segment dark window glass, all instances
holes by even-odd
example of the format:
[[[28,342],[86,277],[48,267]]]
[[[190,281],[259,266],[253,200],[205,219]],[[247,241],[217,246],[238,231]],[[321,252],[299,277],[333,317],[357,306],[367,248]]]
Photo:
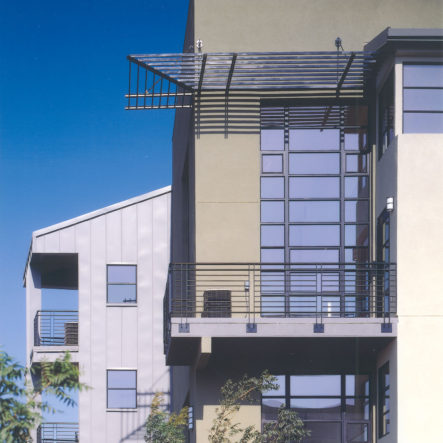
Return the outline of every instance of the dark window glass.
[[[136,385],[137,371],[133,370],[107,370],[107,408],[114,409],[121,409],[136,408],[137,404]]]
[[[282,173],[283,171],[283,156],[281,155],[262,155],[262,169],[263,173]]]
[[[284,130],[261,130],[261,150],[284,150]]]
[[[347,154],[346,157],[346,172],[356,173],[360,173],[367,172],[367,155]]]
[[[261,177],[261,198],[284,198],[284,177]]]
[[[284,246],[284,225],[261,225],[261,246]]]
[[[339,174],[340,170],[340,154],[318,153],[298,153],[298,154],[289,154],[289,174]]]
[[[340,203],[337,201],[291,201],[289,204],[289,222],[340,222]]]
[[[346,375],[345,380],[345,388],[346,396],[369,396],[369,379],[368,375]]]
[[[443,113],[420,113],[408,112],[404,113],[403,124],[403,133],[439,133],[443,132]]]
[[[379,437],[382,437],[390,432],[390,407],[389,403],[390,397],[389,389],[390,391],[389,372],[389,361],[379,369],[378,376],[378,385],[379,389],[378,406],[379,430]]]
[[[340,194],[340,179],[337,177],[289,177],[289,198],[339,198]]]
[[[341,422],[338,423],[334,422],[310,422],[306,423],[306,427],[310,432],[310,437],[306,441],[306,443],[326,443],[324,442],[338,443],[342,442]],[[301,417],[303,419],[305,418],[302,414]]]
[[[379,158],[384,153],[394,137],[394,76],[392,71],[380,93],[378,98],[379,104],[378,110],[379,112],[379,135],[378,139],[379,149]]]
[[[340,131],[335,129],[325,129],[321,130],[313,129],[298,129],[289,131],[289,150],[339,150],[340,146]]]
[[[291,225],[289,229],[289,240],[290,246],[340,246],[340,230],[339,225]]]
[[[309,420],[333,419],[340,420],[341,404],[340,396],[337,398],[296,398],[290,400],[290,407],[298,412],[301,418],[305,420]]]
[[[368,198],[369,194],[368,177],[364,176],[362,177],[345,177],[345,198]]]
[[[136,303],[137,299],[137,283],[136,281],[137,269],[136,265],[107,265],[107,303]]]
[[[349,248],[345,248],[345,262],[347,263],[351,263],[355,262],[359,263],[363,263],[367,262],[369,257],[368,254],[368,248],[363,247],[357,248],[347,247]]]
[[[261,201],[261,222],[284,222],[284,201]]]
[[[364,423],[347,423],[347,430],[348,442],[353,443],[364,443],[369,442],[369,431],[368,424]]]
[[[404,87],[443,87],[443,65],[433,64],[426,65],[410,64],[404,64],[403,79]]]
[[[285,406],[285,398],[262,398],[262,425],[267,422],[276,421],[278,416],[278,411],[280,407]]]
[[[339,249],[292,249],[290,252],[290,257],[291,263],[319,263],[339,263]]]
[[[345,222],[367,222],[369,219],[369,202],[366,200],[362,200],[358,201],[345,201]]]

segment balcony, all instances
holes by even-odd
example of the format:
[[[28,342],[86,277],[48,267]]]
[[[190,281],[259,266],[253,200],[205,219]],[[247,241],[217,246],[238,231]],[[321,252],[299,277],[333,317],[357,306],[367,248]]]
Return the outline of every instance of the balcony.
[[[392,333],[391,317],[396,314],[396,265],[383,263],[353,263],[298,264],[265,264],[203,263],[170,265],[168,287],[165,297],[165,342],[167,348],[172,338],[197,337],[220,337],[249,335],[264,336],[308,336],[314,333],[326,332],[339,336],[373,336],[385,332]]]
[[[37,443],[52,443],[75,442],[79,442],[79,428],[78,423],[67,423],[57,422],[51,423],[47,422],[40,425],[37,430]]]
[[[73,353],[78,353],[78,311],[68,310],[38,310],[34,318],[34,346],[31,359],[33,363],[46,359],[52,360],[61,356],[66,351]],[[76,355],[73,355],[72,361],[76,362]]]

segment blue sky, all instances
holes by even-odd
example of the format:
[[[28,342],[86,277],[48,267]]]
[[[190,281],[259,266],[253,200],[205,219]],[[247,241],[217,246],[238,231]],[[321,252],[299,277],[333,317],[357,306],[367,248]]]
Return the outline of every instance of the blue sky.
[[[171,147],[173,111],[124,111],[128,79],[127,54],[157,52],[181,52],[187,15],[187,0],[153,1],[149,0],[113,1],[49,1],[15,0],[0,2],[0,307],[0,346],[23,364],[25,361],[25,292],[22,286],[22,277],[32,231],[170,184],[171,178]]]

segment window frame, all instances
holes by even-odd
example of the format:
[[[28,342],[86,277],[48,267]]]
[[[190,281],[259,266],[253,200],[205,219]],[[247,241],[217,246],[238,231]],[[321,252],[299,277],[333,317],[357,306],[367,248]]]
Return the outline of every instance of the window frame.
[[[137,264],[131,263],[111,263],[106,265],[106,304],[109,306],[123,306],[121,307],[130,306],[137,306],[138,300],[138,268]],[[117,267],[115,266],[124,267],[122,266],[129,267],[135,267],[135,283],[126,283],[122,282],[116,283],[109,283],[109,268],[112,267]],[[123,286],[121,285],[135,286],[135,301],[119,301],[117,302],[109,301],[109,286],[116,286],[118,285]]]
[[[414,90],[418,91],[429,90],[443,90],[443,86],[405,86],[405,66],[443,66],[443,62],[439,61],[403,61],[402,66],[402,134],[439,134],[443,133],[443,129],[438,132],[425,132],[405,131],[405,114],[443,114],[443,107],[439,110],[410,109],[405,110],[405,90]]]
[[[387,75],[377,95],[378,129],[377,130],[378,159],[379,161],[386,151],[395,137],[395,71],[393,67]],[[384,126],[383,121],[384,123],[385,109],[388,113],[386,127]],[[390,99],[392,99],[391,105],[389,106]],[[386,142],[384,141],[386,136]],[[391,127],[389,124],[391,122]],[[391,107],[392,113],[390,110]]]
[[[131,410],[137,410],[138,408],[137,396],[138,390],[138,373],[137,369],[129,368],[107,368],[106,371],[106,408],[108,411]],[[133,390],[135,395],[135,407],[109,407],[109,391],[111,390],[115,391],[120,390]],[[109,372],[121,372],[123,371],[128,372],[135,372],[135,388],[109,388]]]

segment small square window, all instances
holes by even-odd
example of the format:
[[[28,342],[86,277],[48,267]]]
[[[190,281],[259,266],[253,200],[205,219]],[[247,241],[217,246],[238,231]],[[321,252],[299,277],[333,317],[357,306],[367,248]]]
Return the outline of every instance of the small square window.
[[[133,409],[137,408],[137,370],[107,370],[107,409]]]
[[[107,303],[137,303],[137,269],[136,265],[107,265]]]

